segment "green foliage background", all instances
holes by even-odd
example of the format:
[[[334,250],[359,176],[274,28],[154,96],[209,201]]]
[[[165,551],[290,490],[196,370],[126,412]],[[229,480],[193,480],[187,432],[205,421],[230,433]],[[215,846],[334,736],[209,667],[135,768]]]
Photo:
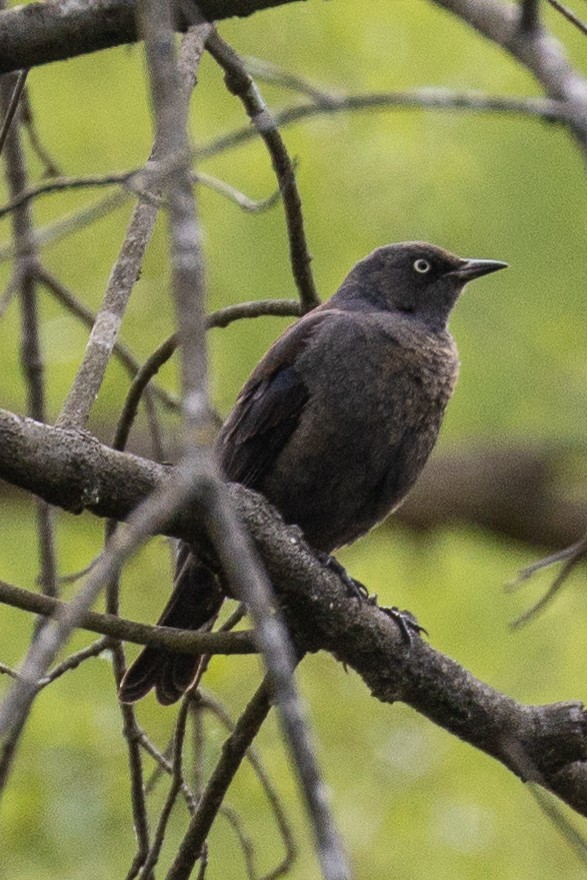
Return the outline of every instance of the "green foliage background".
[[[528,118],[402,110],[321,116],[284,132],[291,153],[300,159],[298,174],[318,288],[327,297],[355,261],[380,243],[415,238],[433,241],[467,256],[507,259],[511,269],[471,286],[452,320],[463,363],[461,380],[443,429],[440,448],[480,442],[585,441],[586,390],[585,327],[586,178],[581,156],[563,129]],[[517,780],[494,762],[454,739],[405,707],[378,705],[355,675],[322,654],[305,661],[298,677],[316,727],[325,777],[359,880],[385,877],[493,880],[584,876],[585,869]],[[492,684],[523,702],[546,702],[584,696],[586,598],[578,578],[545,617],[515,635],[507,624],[547,581],[539,582],[520,597],[505,597],[501,587],[537,552],[466,527],[441,530],[424,541],[403,530],[379,530],[341,554],[341,560],[385,602],[411,608],[430,630],[432,642]],[[102,880],[125,876],[133,853],[125,748],[109,663],[93,659],[39,696],[0,813],[0,874],[12,880]],[[509,57],[431,3],[411,0],[318,3],[314,0],[222,25],[221,31],[242,53],[262,57],[340,91],[380,91],[434,85],[499,94],[539,94],[535,84]],[[97,174],[140,166],[148,153],[152,136],[141,48],[135,45],[33,70],[29,80],[35,116],[44,141],[66,174]],[[294,295],[281,208],[253,217],[201,187],[198,194],[204,228],[210,309],[252,298]],[[47,264],[90,305],[98,307],[125,230],[131,205],[43,251]],[[123,327],[123,338],[142,358],[172,329],[165,221],[160,221]],[[270,318],[211,332],[210,343],[214,400],[226,413],[249,370],[287,322]],[[51,418],[55,418],[83,351],[87,332],[43,293],[41,305]],[[38,567],[33,505],[22,496],[1,504],[0,572],[3,579],[33,588]],[[163,603],[170,577],[169,552],[157,539],[130,564],[123,581],[123,614],[152,622]],[[193,134],[198,144],[245,123],[239,103],[225,92],[216,66],[206,57],[193,103]],[[318,877],[311,842],[274,718],[258,742],[292,816],[301,853],[292,878]],[[261,143],[252,142],[200,165],[257,198],[275,188],[270,165]],[[245,767],[230,793],[266,869],[279,857],[279,846],[260,787]],[[0,406],[24,412],[25,394],[18,370],[18,309],[14,303],[0,326]],[[100,545],[101,523],[58,513],[58,552],[63,571],[84,567]],[[237,713],[260,674],[256,658],[214,660],[205,683]],[[239,879],[245,875],[233,832],[221,819],[210,838],[209,880]],[[23,612],[0,610],[0,660],[17,665],[34,623]],[[125,373],[113,363],[89,426],[103,437],[129,386]],[[39,226],[98,197],[72,193],[38,200],[34,210]],[[148,698],[138,709],[141,722],[164,745],[176,714]],[[585,46],[568,26],[548,16],[577,64],[584,64]],[[186,812],[181,804],[175,811],[163,859],[167,862],[186,825]],[[300,100],[282,89],[261,87],[274,108]],[[222,731],[211,723],[206,763],[210,767],[222,741]],[[168,387],[176,388],[175,365],[161,374]],[[76,635],[72,648],[89,642],[85,635]]]

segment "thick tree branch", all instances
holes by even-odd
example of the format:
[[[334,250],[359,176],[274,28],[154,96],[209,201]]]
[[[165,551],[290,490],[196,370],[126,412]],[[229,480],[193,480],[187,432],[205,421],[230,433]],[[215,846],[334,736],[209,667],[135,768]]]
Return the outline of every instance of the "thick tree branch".
[[[7,72],[60,60],[123,44],[135,42],[139,39],[136,22],[137,0],[92,0],[91,4],[82,0],[58,0],[50,3],[38,2],[8,10],[0,15],[0,73]],[[236,16],[245,17],[259,11],[294,1],[290,0],[198,0],[197,6],[210,22]],[[186,21],[177,20],[176,30],[186,31]]]
[[[522,705],[496,691],[420,639],[415,639],[409,649],[393,621],[378,607],[349,599],[337,575],[325,569],[304,543],[297,528],[285,527],[273,509],[258,495],[233,484],[230,493],[240,518],[245,521],[278,593],[294,638],[300,650],[327,650],[359,673],[375,697],[385,702],[404,701],[446,729],[501,761],[522,779],[535,781],[552,791],[585,816],[587,812],[587,715],[578,701],[541,706]],[[72,512],[87,510],[97,515],[125,519],[144,496],[170,477],[170,469],[131,455],[114,452],[87,435],[53,428],[0,410],[0,476]],[[203,537],[198,499],[189,509],[175,516],[166,531],[173,536],[192,541]]]

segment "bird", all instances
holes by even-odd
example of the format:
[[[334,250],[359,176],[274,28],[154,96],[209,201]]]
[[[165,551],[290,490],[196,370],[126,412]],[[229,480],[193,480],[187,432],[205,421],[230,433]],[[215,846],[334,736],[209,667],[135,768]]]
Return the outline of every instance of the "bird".
[[[467,282],[506,267],[507,262],[462,258],[436,245],[415,241],[381,246],[355,264],[332,297],[297,320],[273,344],[251,374],[215,441],[214,454],[224,478],[262,493],[288,524],[298,525],[309,545],[328,562],[334,551],[365,534],[400,505],[418,477],[433,448],[460,369],[457,348],[448,328],[449,316]],[[160,618],[159,624],[192,630],[211,628],[226,597],[218,578],[193,547],[180,543],[173,592]],[[123,702],[135,702],[155,687],[157,700],[166,705],[177,701],[195,679],[200,658],[148,645],[126,672],[118,693]]]

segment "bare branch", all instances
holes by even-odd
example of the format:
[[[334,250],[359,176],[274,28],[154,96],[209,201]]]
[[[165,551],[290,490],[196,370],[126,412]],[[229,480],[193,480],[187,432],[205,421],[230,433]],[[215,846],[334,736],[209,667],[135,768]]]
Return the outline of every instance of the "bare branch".
[[[575,14],[571,9],[559,2],[559,0],[547,0],[547,2],[580,31],[585,35],[587,35],[587,25],[580,19]]]
[[[139,38],[136,23],[137,0],[94,0],[89,4],[58,1],[50,3],[38,2],[8,10],[0,15],[0,74],[27,67],[35,66],[127,43],[136,42]],[[206,19],[215,21],[235,16],[246,17],[258,11],[285,4],[294,0],[199,0],[198,5]],[[175,24],[177,30],[186,31],[188,22],[179,17]]]
[[[33,244],[34,234],[31,214],[28,205],[23,205],[15,211],[12,217],[12,226],[15,254],[14,277],[18,288],[21,318],[20,358],[26,389],[28,414],[38,421],[46,421],[46,399],[44,361],[41,347],[38,304],[37,273],[38,258]],[[27,187],[27,174],[21,141],[19,100],[22,95],[26,79],[26,71],[17,75],[2,76],[0,83],[1,103],[4,114],[4,124],[0,140],[0,149],[5,146],[6,175],[9,193],[14,199]],[[40,566],[38,581],[44,593],[50,596],[57,595],[57,568],[53,512],[45,501],[37,499],[36,513]],[[18,741],[24,728],[26,714],[15,726],[4,744],[2,763],[2,785],[6,783],[10,770],[10,764],[16,752]],[[39,634],[39,620],[33,638],[33,645]],[[5,2],[0,2],[1,9]]]
[[[414,640],[409,651],[395,623],[376,606],[351,600],[336,574],[325,569],[306,546],[296,528],[283,526],[281,519],[260,496],[233,484],[228,490],[240,519],[245,522],[280,598],[293,637],[303,650],[327,650],[359,673],[373,694],[383,702],[402,700],[450,731],[519,773],[519,753],[525,754],[540,783],[581,813],[587,816],[587,715],[579,702],[572,702],[542,706],[521,705],[478,680],[459,665],[421,640]],[[67,509],[124,519],[154,487],[169,480],[169,468],[107,448],[88,436],[43,425],[0,410],[0,477]],[[198,488],[189,506],[160,526],[162,531],[177,538],[209,547],[201,517],[208,508]]]
[[[71,190],[101,188],[117,185],[126,186],[131,192],[141,194],[140,189],[133,185],[133,181],[142,181],[145,169],[141,169],[98,176],[94,175],[75,177],[58,177],[29,188],[0,208],[0,219],[22,205],[43,196]],[[259,213],[269,209],[277,203],[281,195],[278,189],[263,200],[254,200],[223,180],[201,172],[190,172],[190,179],[195,183],[206,187],[224,196],[247,212]],[[154,196],[152,201],[163,203]]]
[[[519,7],[499,0],[431,0],[436,4],[451,12],[506,50],[531,72],[551,98],[566,103],[570,127],[585,156],[587,157],[587,80],[569,64],[561,45],[542,27],[530,32],[523,33],[519,27],[520,17]]]
[[[0,663],[0,674],[4,674],[16,680],[20,677],[17,671],[3,663]]]
[[[6,102],[6,98],[3,103],[3,118],[0,130],[0,154],[2,153],[4,146],[18,107],[23,91],[25,87],[28,70],[21,70],[15,79],[10,78],[7,82],[10,84],[11,93]]]
[[[142,869],[140,876],[141,880],[148,880],[159,858],[171,812],[182,787],[185,783],[183,776],[183,744],[185,736],[189,705],[188,699],[184,699],[180,708],[173,741],[172,783],[158,822],[153,842]]]
[[[283,859],[277,866],[264,875],[263,880],[276,880],[287,872],[294,862],[297,854],[295,843],[289,823],[278,794],[269,775],[263,765],[256,749],[252,745],[247,752],[246,757],[252,766],[269,802],[284,844],[285,852]],[[234,731],[234,723],[221,704],[209,694],[200,691],[194,698],[194,705],[206,709],[216,716],[230,733]]]
[[[37,128],[30,100],[29,89],[25,88],[21,101],[21,118],[22,124],[26,132],[31,148],[44,167],[44,175],[48,177],[56,177],[61,173],[58,165],[43,144]]]
[[[115,449],[122,450],[126,445],[129,433],[136,415],[141,397],[151,380],[162,366],[171,358],[179,343],[177,335],[173,334],[165,340],[145,362],[138,372],[128,392],[118,423],[113,443]],[[246,318],[254,318],[264,316],[299,316],[300,310],[298,300],[259,300],[228,306],[209,315],[206,320],[207,327],[225,327],[234,321]]]
[[[286,215],[292,270],[299,293],[303,312],[307,311],[320,303],[310,267],[311,258],[306,241],[301,201],[295,178],[294,168],[276,123],[240,57],[215,31],[206,44],[208,50],[225,72],[225,80],[228,90],[240,99],[252,123],[267,147],[282,194]]]
[[[521,6],[520,27],[521,31],[525,33],[534,31],[538,28],[540,19],[539,10],[539,4],[540,0],[522,0]]]
[[[517,586],[522,582],[528,579],[538,571],[562,561],[564,563],[560,571],[544,595],[533,605],[512,622],[512,627],[517,628],[529,622],[544,610],[552,601],[569,577],[574,568],[587,556],[587,533],[581,540],[574,545],[527,567],[521,571],[517,579],[510,587]]]
[[[222,754],[198,803],[197,807],[166,880],[188,880],[195,863],[200,856],[210,828],[225,795],[248,750],[264,721],[271,706],[269,695],[269,683],[266,678],[239,719],[234,730],[224,744]]]
[[[207,351],[205,335],[205,307],[204,270],[199,226],[188,169],[190,147],[186,127],[190,93],[181,90],[179,72],[175,62],[175,50],[171,3],[158,0],[142,0],[139,5],[141,28],[144,33],[152,99],[156,121],[157,159],[168,160],[174,156],[185,156],[185,161],[173,169],[165,179],[165,190],[168,198],[171,245],[172,282],[179,339],[182,343],[181,364],[182,407],[186,431],[185,442],[188,450],[194,442],[205,444],[212,441],[214,432],[207,382]],[[212,27],[195,22],[201,48],[207,44]]]
[[[57,424],[81,427],[85,425],[92,405],[100,387],[127,304],[137,278],[147,245],[155,223],[157,208],[144,199],[136,206],[120,253],[111,274],[104,300],[91,333],[85,356],[61,413]],[[184,41],[182,48],[182,87],[186,105],[195,81],[195,75],[203,49],[204,36],[195,29]],[[151,160],[158,160],[164,146],[156,140],[151,155]],[[173,155],[171,164],[176,165],[179,157]],[[159,183],[155,182],[153,191],[157,196]],[[171,173],[168,168],[163,168],[164,173]]]
[[[140,645],[155,645],[168,648],[182,653],[239,654],[255,653],[256,649],[251,632],[241,631],[234,633],[218,632],[214,633],[174,629],[169,627],[154,626],[125,619],[113,614],[105,614],[88,611],[81,615],[76,625],[80,628],[109,637]],[[66,616],[71,604],[63,601],[26,590],[0,581],[0,604],[18,608],[22,610],[47,617]]]
[[[550,122],[566,122],[569,115],[566,105],[560,101],[543,98],[499,96],[491,96],[478,92],[457,92],[449,89],[430,87],[421,89],[398,92],[373,92],[354,94],[329,93],[328,100],[295,105],[276,112],[274,116],[276,125],[280,128],[317,116],[325,116],[358,111],[413,110],[458,111],[513,115],[525,115]],[[196,153],[200,160],[222,152],[257,137],[257,131],[249,127],[243,127],[198,146]]]
[[[109,637],[103,637],[90,645],[81,649],[68,657],[50,671],[48,675],[38,681],[38,687],[41,689],[52,683],[64,674],[79,667],[85,660],[97,657],[105,651],[110,649],[112,644]],[[0,592],[4,585],[0,581]]]

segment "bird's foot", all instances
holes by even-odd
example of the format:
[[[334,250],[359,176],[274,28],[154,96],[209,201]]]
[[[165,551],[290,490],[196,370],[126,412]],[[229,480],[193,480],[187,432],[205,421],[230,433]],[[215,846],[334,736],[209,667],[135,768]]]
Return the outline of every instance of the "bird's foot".
[[[371,601],[367,587],[362,583],[351,576],[341,563],[335,558],[327,553],[319,552],[318,557],[325,567],[339,576],[343,583],[349,596],[356,599],[361,602],[365,600]]]
[[[379,606],[381,610],[397,624],[404,640],[407,645],[412,645],[415,636],[419,636],[421,632],[428,635],[427,630],[418,623],[416,617],[410,612],[406,610],[401,610],[395,606],[389,607]]]

